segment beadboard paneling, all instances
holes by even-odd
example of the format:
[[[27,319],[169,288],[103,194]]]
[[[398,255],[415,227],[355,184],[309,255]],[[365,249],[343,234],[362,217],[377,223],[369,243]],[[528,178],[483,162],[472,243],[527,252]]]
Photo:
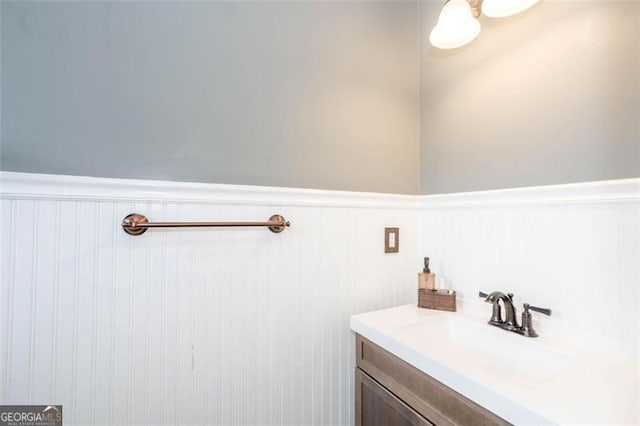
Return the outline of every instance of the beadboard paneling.
[[[63,403],[66,424],[351,424],[353,417],[353,343],[349,325],[349,315],[415,301],[418,211],[410,207],[414,199],[398,197],[398,209],[387,200],[376,208],[361,199],[348,206],[348,197],[338,192],[332,202],[328,191],[321,202],[307,205],[299,200],[288,205],[281,194],[277,203],[249,198],[220,202],[214,198],[175,202],[153,196],[118,200],[71,196],[66,187],[58,198],[53,191],[40,198],[36,193],[10,195],[6,185],[1,202],[2,252],[1,321],[2,403]],[[263,229],[180,229],[152,230],[139,237],[130,237],[119,228],[122,217],[131,212],[143,213],[153,220],[263,220],[275,213],[283,214],[293,226],[279,235]],[[401,253],[383,254],[384,226],[401,227]]]
[[[291,189],[31,175],[1,172],[0,199],[0,400],[4,403],[62,403],[67,424],[352,424],[354,346],[348,322],[351,314],[415,302],[416,276],[423,255],[430,255],[434,271],[458,291],[460,308],[489,312],[489,307],[476,298],[477,290],[513,291],[517,301],[554,308],[551,319],[534,313],[540,334],[575,338],[637,356],[638,337],[640,180],[633,180],[421,197]],[[152,220],[263,220],[278,212],[291,221],[292,227],[277,236],[263,229],[154,229],[139,237],[127,236],[120,227],[121,219],[130,212],[144,213]],[[383,254],[384,226],[400,226],[400,254]]]
[[[531,196],[535,191],[517,190],[507,195],[476,194],[424,198],[421,216],[421,251],[432,256],[434,269],[439,279],[444,277],[448,286],[457,289],[459,308],[484,311],[488,318],[491,309],[478,296],[478,291],[490,292],[496,290],[514,293],[518,316],[524,303],[554,309],[551,318],[533,312],[534,322],[541,335],[570,339],[595,349],[608,349],[637,358],[640,317],[640,202],[637,179],[624,182],[629,190],[621,193],[607,189],[584,199],[578,195],[585,185],[581,185],[564,199]]]

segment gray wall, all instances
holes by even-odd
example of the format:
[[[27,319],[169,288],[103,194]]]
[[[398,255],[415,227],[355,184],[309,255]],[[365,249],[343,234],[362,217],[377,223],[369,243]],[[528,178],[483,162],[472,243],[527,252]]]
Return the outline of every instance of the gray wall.
[[[303,187],[417,194],[419,183],[419,55],[416,2],[1,2],[2,23],[2,123],[0,163],[1,170],[80,175]]]
[[[423,42],[421,58],[421,193],[441,193],[610,179],[640,177],[640,2],[598,1],[561,1],[545,0],[523,14],[502,20],[481,17],[482,30],[479,38],[468,46],[452,52],[442,52]],[[441,8],[440,2],[422,2],[421,7],[421,37],[426,40]]]
[[[526,13],[502,20],[481,19],[483,31],[473,44],[450,53],[431,48],[426,40],[442,5],[441,1],[391,2],[2,2],[2,118],[0,169],[17,171],[407,193],[440,193],[621,178],[640,176],[640,3],[612,1],[583,2],[545,0]]]

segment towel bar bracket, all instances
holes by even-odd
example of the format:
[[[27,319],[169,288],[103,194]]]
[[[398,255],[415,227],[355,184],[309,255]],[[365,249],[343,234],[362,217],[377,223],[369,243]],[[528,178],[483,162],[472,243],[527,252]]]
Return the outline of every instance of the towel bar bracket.
[[[148,219],[143,215],[133,213],[128,215],[123,219],[122,226],[125,232],[131,235],[135,236],[143,234],[148,230],[148,227],[140,225],[145,225],[148,223]]]
[[[286,221],[284,217],[278,214],[277,214],[270,216],[269,221],[270,222],[277,222],[280,224],[276,225],[271,225],[267,228],[274,233],[280,233],[290,226],[290,222]]]

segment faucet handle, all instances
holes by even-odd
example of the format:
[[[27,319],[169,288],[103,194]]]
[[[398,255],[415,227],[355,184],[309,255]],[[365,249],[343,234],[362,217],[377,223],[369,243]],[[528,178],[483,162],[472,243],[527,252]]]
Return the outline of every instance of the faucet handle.
[[[546,315],[551,315],[551,309],[535,307],[536,306],[530,306],[527,302],[522,305],[524,309],[522,315],[522,325],[519,332],[527,337],[538,337],[537,332],[533,329],[532,318],[530,312],[531,311],[542,313]]]
[[[481,291],[479,291],[478,295],[480,298],[484,298],[484,301],[488,303],[493,303],[493,301],[489,299],[489,294],[485,293]]]
[[[526,303],[523,305],[525,312],[528,312],[529,310],[541,313],[550,316],[552,312],[552,310],[547,308],[543,308],[532,306]]]

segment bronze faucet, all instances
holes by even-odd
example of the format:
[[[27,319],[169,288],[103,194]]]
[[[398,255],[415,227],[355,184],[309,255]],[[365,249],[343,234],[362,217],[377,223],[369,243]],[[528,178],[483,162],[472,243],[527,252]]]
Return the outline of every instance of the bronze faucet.
[[[479,292],[479,296],[485,298],[486,303],[492,303],[493,307],[492,315],[488,322],[491,325],[529,337],[537,337],[538,335],[533,328],[530,310],[551,316],[551,309],[534,307],[526,303],[523,306],[524,310],[522,314],[522,325],[518,325],[516,317],[515,308],[513,304],[513,294],[495,291],[489,294]],[[505,310],[505,317],[503,320],[500,303],[501,300]]]

